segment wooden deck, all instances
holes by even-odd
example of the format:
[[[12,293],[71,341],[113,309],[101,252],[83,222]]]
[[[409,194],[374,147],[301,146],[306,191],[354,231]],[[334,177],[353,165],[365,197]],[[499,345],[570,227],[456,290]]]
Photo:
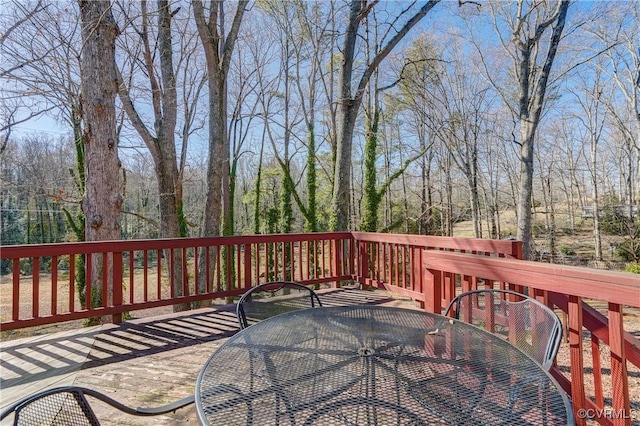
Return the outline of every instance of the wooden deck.
[[[189,312],[128,321],[120,325],[109,324],[34,337],[1,342],[0,387],[0,404],[3,408],[16,400],[45,388],[67,385],[86,386],[103,392],[127,405],[151,407],[165,404],[193,393],[196,379],[201,367],[213,351],[238,329],[234,305],[223,305]],[[416,304],[407,298],[383,291],[364,291],[353,288],[320,290],[320,296],[324,306],[360,304],[381,304],[417,308]],[[164,416],[149,418],[131,416],[114,411],[101,403],[96,403],[95,407],[100,419],[107,425],[173,425],[198,424],[194,405]]]

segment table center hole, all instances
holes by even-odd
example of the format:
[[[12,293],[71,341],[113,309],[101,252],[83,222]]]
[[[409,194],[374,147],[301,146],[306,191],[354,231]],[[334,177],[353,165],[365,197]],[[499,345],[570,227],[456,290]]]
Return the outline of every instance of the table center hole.
[[[367,356],[371,356],[375,354],[375,353],[374,349],[366,347],[365,347],[358,349],[358,355],[363,357]]]

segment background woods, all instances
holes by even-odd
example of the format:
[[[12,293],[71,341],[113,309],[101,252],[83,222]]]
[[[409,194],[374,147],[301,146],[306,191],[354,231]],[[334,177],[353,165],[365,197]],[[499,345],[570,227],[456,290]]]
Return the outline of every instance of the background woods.
[[[590,261],[640,262],[640,55],[640,3],[632,2],[525,1],[468,3],[427,1],[417,2],[200,1],[100,2],[104,11],[88,10],[91,2],[5,1],[0,13],[2,98],[0,119],[2,245],[89,239],[167,237],[315,231],[338,229],[523,239],[528,256],[566,262],[578,253]],[[188,276],[175,268],[176,292]],[[115,49],[111,57],[93,42],[110,43]],[[96,134],[110,133],[112,142],[93,143]],[[116,234],[99,234],[98,218]],[[110,160],[102,160],[93,148],[106,147]],[[115,209],[115,223],[107,222],[106,210]],[[89,59],[101,61],[93,75]],[[112,85],[109,94],[91,92]],[[95,130],[96,120],[110,128]],[[97,173],[95,164],[108,169]]]

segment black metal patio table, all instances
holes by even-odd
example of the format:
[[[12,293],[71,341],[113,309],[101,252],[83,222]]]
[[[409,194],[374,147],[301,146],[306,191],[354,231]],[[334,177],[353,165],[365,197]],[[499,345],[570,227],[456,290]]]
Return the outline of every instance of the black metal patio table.
[[[359,305],[355,306],[305,309],[276,316],[253,325],[233,336],[212,354],[199,375],[196,386],[196,407],[202,424],[241,425],[430,425],[434,424],[461,425],[560,425],[574,424],[571,406],[566,395],[552,377],[528,356],[501,338],[463,322],[418,310]]]

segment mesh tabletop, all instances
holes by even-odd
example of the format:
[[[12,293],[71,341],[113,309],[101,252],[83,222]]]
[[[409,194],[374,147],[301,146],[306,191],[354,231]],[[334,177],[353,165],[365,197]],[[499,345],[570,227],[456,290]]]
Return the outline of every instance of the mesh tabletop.
[[[468,324],[421,311],[379,306],[351,306],[308,309],[286,313],[257,323],[233,336],[212,355],[200,373],[196,387],[196,407],[203,424],[238,425],[428,425],[439,424],[492,425],[573,424],[573,418],[567,397],[552,378],[528,356],[502,339]]]

